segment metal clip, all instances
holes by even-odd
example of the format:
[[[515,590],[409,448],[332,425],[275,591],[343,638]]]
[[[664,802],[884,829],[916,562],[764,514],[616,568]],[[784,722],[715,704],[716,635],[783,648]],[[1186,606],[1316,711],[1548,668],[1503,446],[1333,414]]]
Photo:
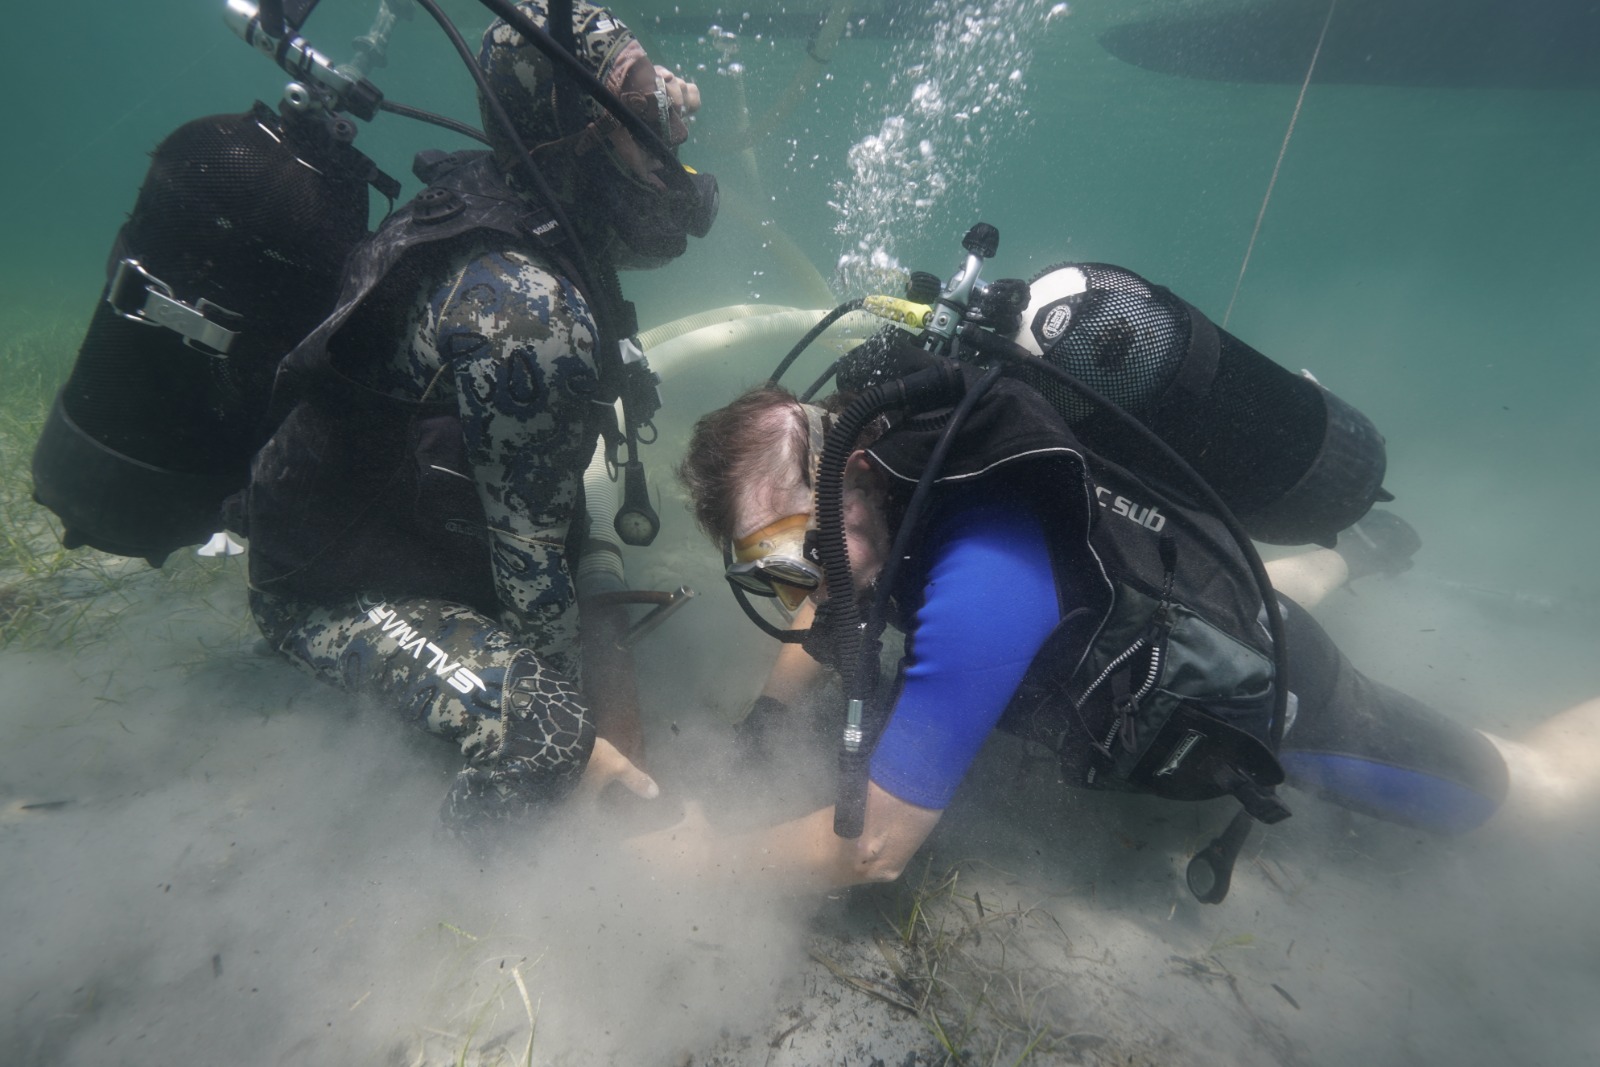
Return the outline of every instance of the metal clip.
[[[169,285],[153,275],[135,259],[125,258],[118,262],[107,290],[106,302],[118,315],[131,322],[170,329],[182,336],[188,346],[211,356],[225,356],[240,333],[225,327],[208,316],[208,311],[238,319],[237,314],[202,298],[194,307],[177,299]]]
[[[642,618],[628,627],[615,641],[615,647],[620,650],[628,649],[655,630],[686,603],[698,595],[688,586],[680,586],[676,591],[638,590],[623,589],[595,594],[584,599],[581,604],[586,607],[608,608],[635,605],[649,605],[653,608]]]
[[[677,590],[668,595],[666,599],[656,604],[650,612],[632,626],[618,642],[619,647],[625,648],[630,647],[659,628],[668,618],[697,595],[694,589],[681,585]]]

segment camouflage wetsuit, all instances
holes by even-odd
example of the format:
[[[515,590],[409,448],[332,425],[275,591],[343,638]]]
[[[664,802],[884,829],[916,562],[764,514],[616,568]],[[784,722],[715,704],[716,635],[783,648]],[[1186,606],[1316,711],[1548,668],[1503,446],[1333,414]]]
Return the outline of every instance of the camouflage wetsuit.
[[[594,744],[595,726],[577,694],[577,609],[564,549],[581,497],[581,477],[596,441],[596,326],[585,299],[569,282],[531,255],[479,246],[458,253],[425,277],[391,352],[350,373],[372,390],[410,400],[454,400],[460,429],[461,471],[430,463],[424,477],[471,480],[482,508],[478,548],[486,540],[494,603],[470,605],[451,595],[407,595],[403,573],[372,589],[328,597],[281,594],[282,585],[253,581],[252,608],[262,631],[278,651],[324,680],[373,697],[424,729],[460,744],[467,761],[445,804],[446,822],[462,827],[515,814],[531,803],[561,796],[576,782]],[[309,450],[268,446],[257,465],[256,481],[288,481]]]

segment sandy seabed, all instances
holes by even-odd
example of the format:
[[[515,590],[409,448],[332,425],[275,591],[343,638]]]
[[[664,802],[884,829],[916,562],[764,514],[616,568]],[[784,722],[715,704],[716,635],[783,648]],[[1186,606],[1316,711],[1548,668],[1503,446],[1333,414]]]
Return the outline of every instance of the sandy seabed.
[[[1224,905],[1199,906],[1182,887],[1182,865],[1226,823],[1229,805],[1176,805],[1058,789],[1053,762],[1002,738],[988,749],[938,833],[900,884],[809,900],[712,893],[656,879],[617,861],[617,826],[640,818],[623,807],[526,828],[485,859],[441,832],[436,811],[456,762],[451,748],[359,707],[259,650],[245,610],[241,561],[173,561],[171,568],[212,568],[184,583],[132,577],[66,647],[13,647],[0,654],[0,1043],[12,1064],[862,1064],[1571,1064],[1600,1049],[1600,912],[1593,904],[1600,844],[1586,824],[1521,836],[1435,841],[1288,794],[1297,817],[1252,838]],[[1484,594],[1420,570],[1337,596],[1318,614],[1360,666],[1480,726],[1511,733],[1592,689],[1596,616]],[[641,649],[639,664],[664,821],[685,796],[700,796],[715,821],[752,817],[737,782],[724,779],[727,726],[758,686],[767,653],[723,600],[706,553],[686,540],[655,555],[635,580],[713,589]]]

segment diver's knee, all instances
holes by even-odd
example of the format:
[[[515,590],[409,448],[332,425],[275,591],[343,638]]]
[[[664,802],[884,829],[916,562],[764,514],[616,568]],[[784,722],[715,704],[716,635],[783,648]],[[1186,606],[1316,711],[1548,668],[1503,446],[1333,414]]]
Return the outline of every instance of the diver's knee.
[[[596,725],[572,682],[528,654],[519,654],[507,669],[501,697],[501,722],[503,737],[498,759],[520,761],[532,769],[557,774],[580,774],[595,743]]]

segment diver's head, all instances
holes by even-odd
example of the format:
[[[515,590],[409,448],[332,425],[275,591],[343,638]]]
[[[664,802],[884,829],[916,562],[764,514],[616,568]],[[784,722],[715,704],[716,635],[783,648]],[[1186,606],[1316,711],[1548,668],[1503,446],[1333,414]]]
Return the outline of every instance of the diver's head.
[[[698,420],[678,475],[688,491],[696,522],[714,543],[731,550],[735,559],[727,574],[731,582],[759,595],[776,596],[791,610],[808,595],[817,600],[827,595],[823,573],[815,552],[814,493],[817,469],[830,416],[822,407],[801,403],[792,393],[778,386],[764,385],[749,390],[728,406],[709,413]],[[889,547],[885,479],[860,448],[851,454],[845,470],[844,531],[856,591],[867,590],[880,572]]]
[[[621,268],[658,266],[685,252],[688,236],[705,236],[717,212],[716,179],[684,167],[681,175],[664,173],[665,161],[641,145],[601,103],[569,78],[559,78],[552,60],[501,19],[485,32],[479,58],[490,90],[509,116],[524,146],[591,249]],[[687,118],[700,107],[697,86],[652,63],[633,33],[607,9],[581,0],[574,0],[572,37],[576,58],[674,151],[688,138]],[[480,92],[480,109],[498,164],[515,186],[528,192],[514,143],[498,123]],[[548,0],[522,0],[517,6],[540,28],[548,27]]]

